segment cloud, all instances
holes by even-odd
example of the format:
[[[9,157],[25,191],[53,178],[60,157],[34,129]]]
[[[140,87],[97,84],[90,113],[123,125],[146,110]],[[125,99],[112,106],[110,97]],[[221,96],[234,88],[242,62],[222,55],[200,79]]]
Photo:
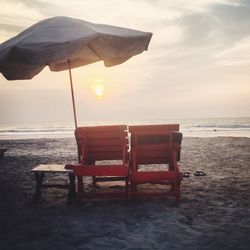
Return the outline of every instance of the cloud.
[[[180,21],[186,31],[187,36],[185,41],[188,45],[201,46],[213,43],[213,44],[218,43],[225,45],[236,41],[247,35],[249,33],[250,21],[249,17],[250,7],[244,4],[240,4],[239,0],[237,4],[229,2],[228,1],[226,5],[223,0],[221,4],[219,0],[218,3],[209,6],[206,10],[206,12],[196,12],[188,13],[181,18]]]
[[[234,44],[231,48],[224,50],[212,56],[213,59],[216,60],[216,61],[218,65],[227,66],[233,66],[231,65],[237,66],[238,64],[238,66],[246,64],[250,64],[250,36],[247,36]]]
[[[13,1],[5,1],[1,2],[0,17],[0,29],[1,27],[0,36],[0,42],[3,42],[8,39],[25,29],[27,27],[33,24],[38,20],[42,18],[43,16],[35,6],[31,7],[33,6],[28,7],[25,3],[27,1],[15,1],[11,0]]]
[[[27,0],[8,0],[9,3],[19,4],[24,5],[28,7],[38,9],[46,7],[48,7],[48,3],[46,1],[38,0],[31,0],[33,1]]]
[[[250,4],[247,5],[245,1],[202,1],[203,5],[200,5],[203,11],[197,11],[196,6],[190,11],[185,12],[174,22],[173,27],[178,28],[178,36],[174,39],[172,44],[164,41],[164,39],[159,40],[157,36],[154,36],[152,41],[154,52],[151,56],[151,62],[159,68],[163,68],[167,71],[180,68],[183,70],[193,68],[210,67],[215,65],[249,65],[249,59],[247,55],[249,55],[248,39],[244,38],[249,35],[250,20],[249,16],[250,10]],[[184,8],[191,8],[189,0],[187,5],[184,4]],[[202,3],[198,1],[191,1],[191,3]],[[221,51],[226,51],[222,57]],[[226,52],[231,54],[226,56]],[[235,47],[232,52],[232,47]],[[155,37],[156,42],[153,41]],[[221,57],[219,61],[219,54]],[[179,4],[181,1],[177,1]]]

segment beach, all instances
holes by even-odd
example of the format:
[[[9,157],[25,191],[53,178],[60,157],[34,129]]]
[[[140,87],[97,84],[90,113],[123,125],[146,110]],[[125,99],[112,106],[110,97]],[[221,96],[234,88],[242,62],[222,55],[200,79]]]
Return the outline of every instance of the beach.
[[[53,188],[44,190],[39,204],[33,204],[32,197],[35,190],[35,179],[30,169],[41,163],[49,164],[53,163],[62,164],[77,162],[77,155],[76,144],[74,138],[48,139],[9,140],[0,140],[0,147],[7,147],[4,159],[0,160],[0,245],[1,249],[127,249],[131,250],[140,249],[249,249],[250,243],[250,150],[250,138],[234,137],[188,138],[184,137],[182,144],[181,159],[180,165],[181,171],[191,173],[190,177],[183,179],[181,187],[181,204],[177,207],[173,198],[139,200],[135,201],[119,200],[90,200],[84,201],[80,204],[74,203],[70,205],[66,205],[67,190]],[[56,180],[67,183],[68,179],[66,175],[57,175]],[[196,170],[204,171],[206,176],[193,176]]]

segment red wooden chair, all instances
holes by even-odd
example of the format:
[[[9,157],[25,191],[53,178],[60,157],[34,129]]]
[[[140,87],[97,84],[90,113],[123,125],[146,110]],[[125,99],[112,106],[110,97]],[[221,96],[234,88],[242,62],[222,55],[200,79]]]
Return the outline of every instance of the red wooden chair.
[[[112,197],[128,196],[128,171],[129,167],[128,150],[128,142],[127,125],[112,125],[110,126],[80,127],[76,129],[75,134],[77,142],[79,155],[79,160],[80,164],[72,166],[74,174],[77,178],[78,182],[77,187],[78,199],[82,198],[101,197],[105,196]],[[87,176],[92,177],[93,179],[93,185],[95,186],[97,181],[123,181],[125,184],[125,192],[85,192],[83,177]]]
[[[129,126],[129,131],[131,134],[131,151],[130,174],[131,196],[132,198],[141,197],[160,197],[171,196],[175,197],[177,203],[180,203],[180,186],[182,178],[177,162],[180,158],[180,147],[182,138],[182,134],[178,132],[179,128],[179,124],[171,124],[169,125],[157,125]],[[153,191],[151,183],[152,184],[166,185],[163,190],[159,188]],[[145,190],[139,190],[139,184],[148,184]],[[164,168],[160,170],[154,170],[157,164]],[[143,167],[143,170],[139,169]]]

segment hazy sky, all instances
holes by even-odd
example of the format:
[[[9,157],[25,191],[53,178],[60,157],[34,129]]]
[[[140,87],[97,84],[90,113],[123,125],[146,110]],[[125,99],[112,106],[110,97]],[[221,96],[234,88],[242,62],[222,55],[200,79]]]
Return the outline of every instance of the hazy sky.
[[[235,0],[116,0],[73,0],[69,1],[59,0],[0,0],[0,42],[7,40],[31,25],[43,19],[55,16],[68,16],[82,19],[93,22],[111,24],[145,31],[154,32],[148,51],[141,54],[118,66],[105,68],[102,62],[93,64],[73,70],[73,77],[76,95],[77,111],[80,123],[85,123],[89,121],[115,121],[152,120],[174,118],[234,116],[250,116],[250,0],[239,1]],[[8,81],[0,74],[0,122],[65,121],[73,121],[68,71],[52,72],[47,68],[30,81]],[[98,99],[94,93],[93,86],[101,83],[104,87],[104,97]]]

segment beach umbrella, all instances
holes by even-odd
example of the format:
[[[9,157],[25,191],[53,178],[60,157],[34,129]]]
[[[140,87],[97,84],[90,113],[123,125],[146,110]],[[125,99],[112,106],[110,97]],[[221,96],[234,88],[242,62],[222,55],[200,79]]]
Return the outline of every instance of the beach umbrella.
[[[5,42],[0,45],[0,71],[6,79],[11,80],[31,79],[43,70],[48,65],[51,71],[56,71],[69,70],[74,117],[75,126],[77,129],[77,122],[71,69],[99,61],[103,60],[106,67],[117,65],[122,63],[135,55],[139,54],[148,49],[148,45],[153,33],[139,31],[115,26],[93,23],[73,18],[65,17],[55,17],[43,20],[35,24],[14,37]]]

